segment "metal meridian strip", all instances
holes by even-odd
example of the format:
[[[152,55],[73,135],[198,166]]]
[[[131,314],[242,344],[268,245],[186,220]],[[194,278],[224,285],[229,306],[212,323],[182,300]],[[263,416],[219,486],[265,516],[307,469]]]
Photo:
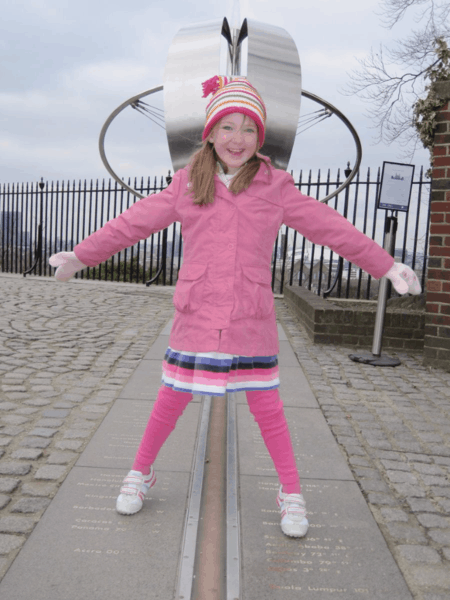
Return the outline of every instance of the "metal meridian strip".
[[[226,519],[226,568],[227,590],[227,600],[239,600],[240,596],[240,517],[238,508],[237,491],[238,478],[237,467],[237,445],[236,422],[236,393],[231,393],[227,395],[227,488],[226,492],[227,496],[226,507],[227,512]]]
[[[181,558],[178,583],[175,598],[177,600],[191,600],[191,596],[193,583],[194,567],[196,552],[196,546],[200,514],[202,491],[204,476],[204,469],[209,423],[210,418],[211,400],[211,396],[202,396],[202,411],[200,429],[197,440],[197,447],[195,453],[195,460],[194,471],[191,483],[191,488],[189,494],[189,504],[185,522],[183,538],[181,549]]]

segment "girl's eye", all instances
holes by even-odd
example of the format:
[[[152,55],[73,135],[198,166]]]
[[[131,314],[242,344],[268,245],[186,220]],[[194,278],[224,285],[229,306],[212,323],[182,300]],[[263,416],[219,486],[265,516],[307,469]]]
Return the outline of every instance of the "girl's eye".
[[[247,131],[246,132],[252,133],[256,133],[255,132],[254,128],[249,128],[245,130]],[[222,129],[227,130],[232,130],[232,127],[230,126],[223,126]]]

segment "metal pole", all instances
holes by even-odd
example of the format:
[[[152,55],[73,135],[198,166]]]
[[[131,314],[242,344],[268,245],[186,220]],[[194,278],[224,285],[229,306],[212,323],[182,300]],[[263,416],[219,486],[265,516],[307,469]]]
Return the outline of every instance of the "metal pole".
[[[42,231],[43,209],[43,190],[45,185],[42,177],[39,184],[40,192],[40,222],[38,228],[38,239],[36,251],[35,261],[33,265],[26,271],[22,273],[24,277],[36,268],[38,261],[41,261],[42,257]],[[39,275],[41,275],[41,263],[40,266],[40,270]]]
[[[337,270],[334,282],[328,289],[323,292],[323,298],[327,298],[333,290],[337,282],[339,282],[337,295],[340,299],[341,289],[341,285],[343,265],[343,258],[339,256]],[[348,209],[349,191],[349,185],[348,185],[345,192],[345,200],[343,216],[347,218]],[[350,161],[348,161],[347,166],[344,172],[347,179],[349,177],[352,171],[350,167]],[[332,263],[330,254],[330,259],[329,268],[331,274]]]
[[[379,357],[381,356],[382,337],[385,317],[386,305],[390,281],[385,277],[383,277],[380,282],[374,332],[372,351],[373,355]],[[385,229],[385,238],[384,249],[393,257],[395,250],[395,239],[398,221],[394,213],[392,217],[386,216]]]
[[[394,367],[400,365],[401,361],[397,358],[393,358],[385,355],[381,355],[381,348],[386,306],[390,281],[384,276],[380,282],[374,332],[373,344],[371,353],[365,352],[350,354],[349,358],[355,362],[359,362],[375,366],[388,367]],[[393,257],[395,250],[395,236],[397,229],[397,218],[393,211],[392,217],[386,216],[385,225],[385,232],[384,249]]]
[[[166,285],[166,264],[167,244],[168,228],[163,230],[162,251],[161,265],[158,271],[155,276],[145,283],[147,287],[151,284],[158,279],[159,275],[163,272],[163,285]],[[172,176],[170,175],[171,171],[169,169],[169,173],[166,177],[166,181],[169,186],[172,181]],[[152,254],[151,256],[150,264],[152,265]],[[158,249],[159,247],[159,237],[158,239]],[[173,242],[174,244],[175,240],[174,238]]]

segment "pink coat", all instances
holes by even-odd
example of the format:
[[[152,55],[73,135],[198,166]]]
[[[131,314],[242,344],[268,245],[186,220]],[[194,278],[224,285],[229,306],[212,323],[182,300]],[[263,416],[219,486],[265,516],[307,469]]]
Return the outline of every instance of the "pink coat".
[[[142,199],[73,248],[77,258],[87,266],[94,267],[111,256],[177,221],[181,222],[184,250],[184,256],[173,299],[176,311],[169,341],[170,347],[181,351],[204,352],[214,351],[247,356],[265,356],[278,354],[279,347],[273,294],[271,288],[271,258],[276,237],[282,224],[295,229],[313,243],[326,246],[378,279],[384,275],[394,263],[394,258],[332,208],[298,191],[291,176],[284,171],[262,164],[252,183],[246,191],[234,196],[216,175],[215,180],[215,203],[200,207],[193,204],[188,188],[188,167],[176,172],[170,185],[162,191]]]

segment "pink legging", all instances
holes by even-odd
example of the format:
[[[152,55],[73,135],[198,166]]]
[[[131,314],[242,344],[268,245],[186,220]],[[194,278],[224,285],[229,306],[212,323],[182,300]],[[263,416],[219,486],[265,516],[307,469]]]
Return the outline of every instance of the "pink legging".
[[[288,427],[285,417],[282,402],[277,389],[266,391],[247,391],[246,395],[250,410],[259,426],[266,446],[272,459],[285,493],[301,493],[300,481]],[[148,475],[151,466],[155,460],[160,449],[170,434],[174,429],[177,421],[193,397],[192,393],[178,392],[162,384],[160,389],[132,467],[136,470]]]

